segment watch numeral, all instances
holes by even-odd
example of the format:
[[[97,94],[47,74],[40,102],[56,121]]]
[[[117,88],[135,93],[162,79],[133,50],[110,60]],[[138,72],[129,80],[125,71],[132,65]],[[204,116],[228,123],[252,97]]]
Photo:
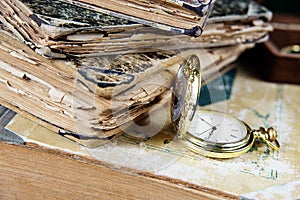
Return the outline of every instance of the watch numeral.
[[[232,134],[230,136],[234,138],[236,138],[238,137]]]

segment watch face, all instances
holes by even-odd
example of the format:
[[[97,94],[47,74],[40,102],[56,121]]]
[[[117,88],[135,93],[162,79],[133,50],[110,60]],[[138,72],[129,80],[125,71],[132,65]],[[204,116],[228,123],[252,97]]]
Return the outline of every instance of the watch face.
[[[247,129],[243,122],[239,120],[224,113],[214,112],[197,112],[195,115],[188,132],[195,137],[208,142],[213,143],[222,143],[222,144],[239,142],[245,138],[247,134]]]

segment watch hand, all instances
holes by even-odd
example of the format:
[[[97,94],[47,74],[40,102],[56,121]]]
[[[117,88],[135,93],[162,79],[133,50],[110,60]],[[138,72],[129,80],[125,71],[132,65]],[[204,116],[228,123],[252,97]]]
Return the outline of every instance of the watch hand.
[[[217,124],[217,125],[210,128],[206,130],[199,134],[198,133],[199,136],[203,134],[212,129],[213,129],[212,132],[218,128],[215,128],[221,124]]]
[[[212,136],[214,129],[208,134],[210,135],[206,138],[209,139],[210,139],[211,135]]]
[[[206,138],[209,139],[210,139],[210,138],[213,134],[214,131],[218,129],[216,127],[220,125],[220,124],[217,125],[212,127],[212,131],[210,132],[208,137]]]
[[[201,119],[200,120],[204,122],[212,127],[214,126],[202,118],[200,117],[199,116],[197,117]]]
[[[197,135],[199,135],[199,136],[203,134],[212,129],[213,128],[210,128],[208,129],[203,132]]]

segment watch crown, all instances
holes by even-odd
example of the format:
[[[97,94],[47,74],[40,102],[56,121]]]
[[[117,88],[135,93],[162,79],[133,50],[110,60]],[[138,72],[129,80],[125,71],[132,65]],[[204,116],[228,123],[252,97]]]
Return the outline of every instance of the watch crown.
[[[278,132],[272,127],[268,128],[268,129],[261,127],[260,128],[258,131],[254,131],[254,133],[258,139],[260,139],[268,144],[268,146],[274,149],[274,150],[278,150],[280,147],[280,145],[277,139],[278,135]]]
[[[278,135],[277,131],[272,127],[271,127],[269,128],[268,128],[267,132],[270,142],[273,142],[277,139]]]

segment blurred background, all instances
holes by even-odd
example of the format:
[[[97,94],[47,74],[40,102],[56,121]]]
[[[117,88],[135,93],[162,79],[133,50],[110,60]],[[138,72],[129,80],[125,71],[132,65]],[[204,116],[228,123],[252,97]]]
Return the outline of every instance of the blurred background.
[[[300,1],[298,0],[290,0],[286,1],[278,0],[258,0],[257,2],[265,6],[271,10],[272,11],[276,13],[288,14],[295,15],[299,16],[300,14]]]
[[[283,83],[300,84],[300,0],[294,0],[285,1],[277,0],[258,0],[257,2],[263,5],[273,12],[273,18],[271,23],[274,29],[270,34],[270,39],[267,41],[256,45],[256,47],[246,52],[242,57],[242,59],[246,59],[256,70],[262,77],[266,81],[278,82]]]

